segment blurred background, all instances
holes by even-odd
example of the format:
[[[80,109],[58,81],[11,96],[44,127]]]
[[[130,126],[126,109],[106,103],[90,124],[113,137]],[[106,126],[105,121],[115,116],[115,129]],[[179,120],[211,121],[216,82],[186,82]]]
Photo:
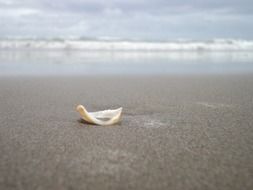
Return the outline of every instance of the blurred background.
[[[223,73],[252,72],[253,50],[253,3],[249,0],[238,1],[234,0],[190,0],[186,1],[178,0],[169,1],[165,0],[110,0],[106,1],[98,0],[0,0],[0,75],[71,75],[122,74],[148,74]]]

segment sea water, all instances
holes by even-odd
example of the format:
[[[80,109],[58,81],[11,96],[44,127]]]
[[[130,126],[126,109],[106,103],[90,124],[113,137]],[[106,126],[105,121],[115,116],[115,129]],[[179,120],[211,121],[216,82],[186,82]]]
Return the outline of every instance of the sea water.
[[[27,75],[45,76],[50,75],[123,75],[146,75],[191,74],[210,74],[253,73],[253,41],[237,40],[223,40],[197,41],[172,41],[160,42],[138,41],[125,41],[121,40],[113,41],[100,40],[62,39],[0,39],[0,76]]]

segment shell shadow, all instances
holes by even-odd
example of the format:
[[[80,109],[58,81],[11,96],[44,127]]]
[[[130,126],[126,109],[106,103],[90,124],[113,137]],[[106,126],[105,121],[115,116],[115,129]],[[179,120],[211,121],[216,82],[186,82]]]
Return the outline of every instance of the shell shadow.
[[[90,123],[81,118],[77,120],[78,122],[78,123],[87,125],[92,126],[100,126],[92,123]],[[104,127],[108,127],[121,126],[122,122],[123,121],[120,121],[115,125],[101,126]]]
[[[76,120],[79,122],[77,123],[83,124],[95,126],[95,124],[91,123],[88,122],[80,118],[81,119]]]

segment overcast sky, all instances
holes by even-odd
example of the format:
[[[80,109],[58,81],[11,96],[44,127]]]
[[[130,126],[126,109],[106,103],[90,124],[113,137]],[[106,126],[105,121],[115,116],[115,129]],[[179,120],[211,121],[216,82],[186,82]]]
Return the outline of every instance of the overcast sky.
[[[103,37],[107,36],[112,37],[140,39],[160,40],[175,39],[201,39],[228,38],[253,39],[253,0],[0,0],[0,37],[68,37],[72,36]]]

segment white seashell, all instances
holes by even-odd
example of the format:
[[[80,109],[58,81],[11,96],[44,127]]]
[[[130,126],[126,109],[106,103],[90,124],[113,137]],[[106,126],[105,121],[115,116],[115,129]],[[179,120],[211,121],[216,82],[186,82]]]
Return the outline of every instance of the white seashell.
[[[121,107],[117,109],[111,110],[107,110],[95,112],[88,112],[83,105],[78,105],[76,108],[76,109],[80,114],[82,118],[83,119],[87,122],[92,124],[103,125],[103,126],[108,125],[112,125],[118,123],[120,119],[122,111],[122,107]]]

